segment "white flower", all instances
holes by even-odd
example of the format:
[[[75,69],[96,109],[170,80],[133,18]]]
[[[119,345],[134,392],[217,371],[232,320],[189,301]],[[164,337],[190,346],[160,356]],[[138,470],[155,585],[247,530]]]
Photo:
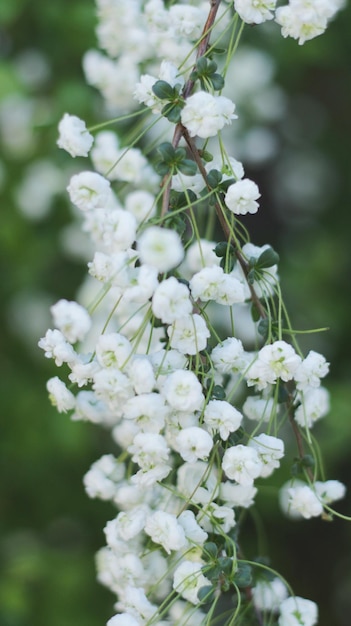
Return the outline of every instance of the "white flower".
[[[167,333],[170,339],[170,346],[185,354],[193,355],[205,349],[207,344],[207,340],[210,336],[210,332],[204,319],[199,314],[189,314],[175,320],[172,325],[167,328]]]
[[[155,316],[160,319],[164,323],[171,324],[176,320],[190,314],[192,310],[192,304],[190,300],[190,295],[188,287],[182,283],[181,283],[174,277],[170,277],[159,284],[154,293],[152,300],[152,310]]]
[[[153,366],[148,356],[139,355],[132,358],[127,365],[126,370],[129,377],[137,394],[150,393],[155,387],[156,383]]]
[[[75,397],[72,392],[68,390],[64,382],[62,381],[57,377],[50,378],[47,382],[46,387],[49,393],[49,398],[53,406],[57,408],[58,412],[66,412],[73,409],[75,406]]]
[[[258,358],[254,360],[246,374],[248,386],[256,385],[258,389],[264,389],[269,384],[274,384],[278,378],[286,382],[292,379],[302,359],[296,353],[292,346],[284,341],[275,341],[274,343],[265,346],[258,352]]]
[[[245,485],[233,484],[228,481],[220,484],[220,499],[224,501],[229,506],[234,507],[238,507],[249,508],[254,502],[254,498],[257,492],[257,488],[252,485]]]
[[[54,358],[56,366],[60,366],[64,363],[74,363],[78,357],[71,344],[68,343],[62,332],[56,329],[48,329],[44,337],[39,340],[38,345],[40,348],[44,350],[46,358]]]
[[[97,497],[103,500],[110,500],[114,498],[118,483],[123,479],[125,469],[123,464],[118,462],[111,454],[103,456],[91,466],[90,470],[85,475],[83,478],[83,482],[87,493],[92,499]]]
[[[128,451],[132,456],[132,460],[139,465],[140,468],[146,470],[152,469],[156,466],[168,461],[169,455],[169,450],[166,441],[162,435],[153,433],[143,433],[139,432],[135,437],[131,446],[128,447]]]
[[[235,215],[245,215],[248,213],[253,214],[257,212],[259,205],[257,201],[261,194],[259,192],[258,186],[251,179],[242,179],[229,186],[225,196],[225,204]]]
[[[59,134],[59,138],[57,141],[57,145],[68,152],[72,157],[81,156],[87,157],[94,140],[91,134],[87,131],[85,122],[76,116],[65,113],[58,126]]]
[[[172,189],[179,192],[183,192],[186,190],[190,190],[198,196],[201,191],[203,190],[205,185],[204,180],[201,174],[196,174],[192,176],[188,175],[179,172],[172,177]]]
[[[100,367],[95,358],[94,359],[90,353],[85,355],[78,355],[78,358],[73,362],[69,364],[71,371],[68,377],[71,382],[76,384],[80,387],[84,386],[93,381],[94,375],[100,368]]]
[[[320,384],[320,379],[326,376],[329,370],[329,365],[324,356],[314,351],[310,351],[306,358],[301,362],[294,375],[294,379],[296,382],[297,389],[304,390],[310,387],[318,388]]]
[[[140,505],[127,512],[121,511],[115,519],[108,522],[104,530],[107,540],[108,545],[113,548],[113,543],[108,539],[111,535],[123,540],[124,541],[128,541],[138,535],[144,528],[149,508],[144,505]]]
[[[162,545],[162,546],[169,555],[172,550],[179,550],[186,546],[186,539],[184,529],[178,521],[176,516],[162,511],[157,511],[147,518],[144,529],[146,534],[150,536],[155,543]]]
[[[242,409],[244,414],[248,419],[257,421],[262,422],[269,422],[274,408],[274,398],[266,398],[259,396],[248,396],[246,399]]]
[[[195,605],[199,604],[198,592],[201,587],[209,585],[210,581],[201,573],[202,564],[184,560],[177,568],[174,573],[173,585],[173,589],[179,593],[185,599]]]
[[[226,124],[230,124],[232,119],[238,118],[234,113],[235,107],[234,103],[229,99],[223,96],[214,96],[207,92],[200,91],[187,98],[186,103],[181,113],[181,119],[182,123],[187,129],[192,137],[197,135],[202,138],[214,137]]]
[[[165,425],[165,418],[168,412],[168,408],[166,407],[164,398],[160,394],[154,393],[144,393],[129,399],[123,408],[123,416],[125,419],[132,420],[136,423],[140,431],[146,432],[159,433]]]
[[[219,344],[212,350],[211,355],[212,362],[217,371],[224,374],[239,370],[241,369],[242,362],[242,358],[244,351],[242,343],[239,339],[233,337],[229,337]]]
[[[284,456],[284,442],[280,439],[276,437],[270,436],[264,433],[259,434],[251,439],[247,445],[257,450],[260,459],[262,463],[262,468],[260,474],[261,477],[267,477],[271,475],[274,469],[278,468],[280,464],[279,460]]]
[[[183,527],[187,540],[193,545],[201,546],[205,542],[208,537],[208,535],[199,525],[196,520],[193,512],[189,510],[185,510],[179,515],[178,520],[179,524]]]
[[[267,20],[271,20],[274,16],[272,12],[275,8],[276,0],[234,0],[234,5],[235,9],[243,21],[249,24],[260,24]]]
[[[318,606],[312,601],[296,596],[290,597],[282,601],[280,605],[280,616],[278,622],[278,626],[316,626],[318,619]]]
[[[201,384],[193,372],[184,370],[177,370],[168,375],[161,389],[161,393],[165,398],[170,406],[175,409],[181,411],[188,411],[188,412],[200,410],[204,400]]]
[[[102,131],[96,134],[94,146],[91,152],[91,157],[94,167],[97,171],[111,180],[113,180],[113,168],[119,156],[119,144],[117,136],[113,131]]]
[[[78,391],[76,398],[76,403],[74,412],[70,418],[74,421],[81,421],[79,420],[89,421],[93,423],[101,424],[107,422],[110,414],[105,403],[98,399],[93,391],[87,390]]]
[[[85,171],[71,177],[67,190],[69,194],[71,202],[81,210],[84,211],[90,210],[96,208],[103,208],[107,205],[111,193],[110,184],[108,180],[96,172]]]
[[[282,36],[287,37],[289,36],[298,39],[299,46],[307,41],[323,33],[327,25],[327,19],[326,15],[318,10],[322,3],[318,2],[312,3],[308,0],[294,0],[285,6],[279,7],[276,11],[275,21],[282,26]]]
[[[218,170],[222,175],[222,181],[225,181],[234,178],[238,180],[244,177],[244,168],[241,162],[230,156],[226,158],[225,162],[223,162],[223,159],[219,157],[215,157],[211,162],[206,163],[205,168],[208,173],[212,170]]]
[[[204,422],[212,433],[219,432],[221,439],[225,441],[228,439],[230,433],[235,431],[240,427],[243,415],[227,401],[215,400],[210,400],[207,405],[204,412]]]
[[[234,509],[227,506],[220,506],[213,502],[207,505],[203,510],[200,510],[197,516],[197,520],[203,529],[209,532],[217,534],[227,533],[236,525]]]
[[[316,492],[323,504],[329,504],[333,502],[341,499],[345,496],[346,488],[344,484],[337,480],[328,480],[324,482],[316,481],[314,485]]]
[[[178,468],[177,473],[177,488],[182,497],[195,503],[199,503],[203,504],[208,503],[215,499],[218,492],[218,478],[216,468],[213,467],[209,473],[208,470],[208,464],[202,461],[197,461],[194,463],[185,463]]]
[[[136,219],[137,223],[139,224],[149,219],[155,215],[156,209],[155,199],[154,195],[147,191],[143,190],[138,190],[128,194],[125,199],[125,206],[126,210],[132,213]]]
[[[221,259],[215,255],[214,249],[217,243],[202,239],[200,239],[193,242],[186,251],[186,256],[184,264],[187,272],[190,276],[199,271],[204,267],[209,267],[215,265],[219,265]]]
[[[144,231],[138,239],[138,243],[137,247],[140,255],[141,262],[155,267],[160,272],[165,272],[177,266],[182,261],[184,254],[183,247],[179,236],[175,231],[155,226],[151,226]]]
[[[182,429],[176,438],[176,442],[177,450],[185,461],[192,463],[199,459],[206,460],[213,446],[213,441],[210,435],[201,428],[195,426]]]
[[[150,620],[157,613],[157,607],[150,602],[147,598],[143,588],[130,585],[126,585],[123,589],[123,593],[119,593],[119,601],[116,603],[115,608],[120,611],[125,611],[131,614],[143,624]]]
[[[91,326],[91,320],[89,315],[85,308],[74,301],[69,301],[62,299],[50,308],[53,317],[54,323],[63,334],[68,341],[73,344],[75,342],[83,340]]]
[[[195,41],[201,34],[204,22],[206,21],[206,12],[203,7],[189,6],[183,4],[171,6],[169,10],[169,18],[172,26],[172,30],[174,29],[176,35],[180,37],[185,37]]]
[[[294,419],[300,426],[309,428],[313,427],[314,423],[318,420],[326,416],[330,409],[330,398],[328,390],[323,387],[316,388],[311,388],[306,391],[300,393],[301,404],[297,408],[294,415]]]
[[[302,481],[295,479],[284,484],[281,489],[279,495],[280,505],[284,513],[289,517],[296,519],[302,518],[309,519],[312,517],[317,517],[321,515],[323,511],[323,506],[315,492],[311,487]]]
[[[262,463],[257,452],[254,448],[239,444],[226,449],[222,461],[222,467],[228,478],[234,480],[241,485],[249,485],[253,484],[254,479],[261,475],[262,467]]]
[[[288,593],[285,585],[280,578],[277,577],[272,580],[258,580],[254,587],[252,589],[252,596],[255,607],[260,611],[269,611],[278,612],[281,602],[287,598]]]
[[[98,209],[86,212],[83,230],[90,233],[92,238],[95,243],[104,247],[110,254],[128,250],[132,245],[136,237],[136,222],[135,218],[130,212],[120,209]]]
[[[122,368],[132,352],[132,347],[128,339],[123,335],[119,333],[107,333],[100,336],[97,341],[95,351],[97,360],[101,367],[106,368],[114,367],[117,368]]]
[[[118,411],[120,415],[124,402],[134,395],[132,386],[129,378],[118,369],[114,367],[109,367],[109,368],[98,371],[94,376],[93,388],[97,397],[105,401],[111,410]]]
[[[245,296],[243,284],[239,280],[233,276],[226,274],[220,266],[216,265],[211,267],[205,267],[193,276],[190,282],[190,287],[194,300],[200,299],[204,301],[214,300],[220,304],[229,305],[245,301]]]

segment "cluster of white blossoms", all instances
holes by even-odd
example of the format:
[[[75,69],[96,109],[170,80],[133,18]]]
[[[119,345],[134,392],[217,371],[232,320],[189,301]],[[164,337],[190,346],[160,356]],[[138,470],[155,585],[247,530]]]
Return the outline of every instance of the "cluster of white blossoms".
[[[291,595],[279,577],[258,564],[255,569],[241,558],[237,524],[239,512],[254,505],[257,491],[282,464],[293,462],[292,440],[281,427],[288,424],[298,447],[297,477],[281,487],[281,507],[289,517],[320,517],[346,490],[337,480],[320,481],[318,460],[303,453],[301,432],[308,443],[312,426],[329,411],[329,396],[321,381],[330,369],[325,357],[312,350],[304,359],[295,342],[289,344],[283,330],[278,271],[278,256],[268,244],[258,247],[246,239],[237,216],[257,213],[260,194],[257,184],[245,177],[243,165],[221,145],[211,154],[196,143],[215,137],[236,119],[234,102],[218,94],[225,82],[212,58],[206,56],[210,35],[215,42],[227,43],[229,59],[238,42],[222,40],[221,32],[240,18],[251,24],[273,18],[274,2],[179,2],[167,7],[162,0],[98,0],[98,40],[108,57],[97,51],[88,51],[84,64],[89,83],[101,89],[108,105],[120,109],[140,106],[163,119],[174,132],[173,141],[160,144],[156,157],[148,159],[135,142],[129,146],[111,130],[99,130],[94,138],[80,119],[65,113],[59,125],[59,146],[74,156],[91,156],[91,166],[72,176],[67,187],[71,202],[81,215],[83,231],[88,234],[94,251],[88,263],[89,281],[85,287],[90,296],[89,304],[62,299],[52,306],[53,326],[39,342],[46,355],[67,372],[67,382],[56,376],[46,383],[50,398],[60,412],[70,412],[73,420],[85,420],[109,428],[117,454],[107,454],[94,463],[83,479],[88,496],[112,502],[119,512],[105,526],[106,545],[97,554],[98,580],[117,595],[116,613],[107,626],[142,626],[148,624],[195,626],[208,623],[208,606],[228,591],[235,596],[233,612],[240,611],[240,589],[247,590],[252,612],[269,616],[270,623],[282,626],[314,626],[317,622],[316,603]],[[287,33],[307,40],[313,31],[314,5],[306,18],[303,3],[299,5],[300,29],[289,29],[283,7],[276,12]],[[255,335],[249,346],[234,332],[237,308],[253,311]],[[225,241],[215,242],[212,212],[217,214]],[[329,2],[321,9],[316,1],[316,13],[328,20],[333,14]],[[221,322],[225,318],[230,322],[231,336],[222,336]],[[141,75],[139,69],[148,65],[155,71]]]

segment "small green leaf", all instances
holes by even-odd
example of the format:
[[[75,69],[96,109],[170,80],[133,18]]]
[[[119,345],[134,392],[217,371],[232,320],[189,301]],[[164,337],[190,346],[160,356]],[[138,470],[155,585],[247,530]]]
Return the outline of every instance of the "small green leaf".
[[[233,269],[236,261],[235,257],[230,256],[226,256],[221,259],[220,265],[224,271],[226,273],[230,273]]]
[[[307,454],[303,456],[301,460],[301,465],[302,463],[303,467],[309,468],[313,468],[315,465],[315,460],[312,455]]]
[[[252,304],[251,309],[251,317],[254,323],[258,322],[260,319],[260,313],[256,305],[254,304]]]
[[[270,322],[268,318],[265,318],[260,320],[257,328],[258,329],[258,333],[263,337],[266,338],[268,335],[270,324]]]
[[[273,250],[274,249],[270,247],[266,249],[265,249],[258,258],[256,262],[256,267],[262,269],[271,267],[275,265],[279,262],[279,255]]]
[[[238,562],[238,568],[236,572],[234,577],[234,581],[239,588],[245,588],[250,586],[252,582],[252,570],[251,566],[244,562]]]
[[[170,100],[174,99],[175,96],[178,96],[177,92],[170,84],[165,81],[161,80],[159,80],[152,86],[152,90],[155,95],[159,98],[163,100]]]
[[[206,560],[216,559],[218,551],[217,549],[217,545],[213,542],[206,542],[203,546],[202,558]]]
[[[171,167],[164,162],[162,161],[159,162],[155,163],[155,171],[162,177],[169,173]]]
[[[223,242],[219,242],[214,249],[214,251],[217,257],[224,257],[227,253],[228,243],[225,241],[221,241]]]
[[[211,399],[222,400],[224,400],[226,396],[226,395],[225,391],[223,387],[219,385],[214,385],[211,395]]]
[[[175,123],[176,124],[180,122],[181,116],[182,107],[180,105],[176,104],[168,104],[164,106],[161,112],[163,116],[167,118],[171,123]]]
[[[220,566],[223,573],[228,576],[232,574],[233,568],[233,561],[231,558],[227,557],[221,557],[217,560]]]
[[[208,72],[207,71],[208,62],[206,58],[207,57],[202,56],[201,58],[200,56],[196,62],[196,68],[199,75],[203,75]]]
[[[213,169],[215,170],[210,170],[210,171],[207,176],[207,181],[209,185],[212,189],[216,189],[221,182],[222,178],[222,173],[217,170]]]
[[[210,80],[214,89],[217,91],[218,91],[222,90],[225,84],[225,82],[223,78],[220,74],[216,73],[210,76]]]
[[[180,171],[185,175],[190,176],[192,176],[196,174],[197,170],[197,166],[195,162],[188,159],[184,159],[184,160],[180,162],[177,168]]]
[[[197,596],[201,603],[202,602],[211,602],[214,598],[214,588],[211,584],[206,586],[202,587],[198,590]]]
[[[175,150],[171,143],[169,142],[164,142],[158,146],[157,151],[160,155],[163,161],[170,163],[174,160],[175,156]]]
[[[200,150],[200,154],[202,158],[205,162],[210,162],[213,160],[213,156],[210,152],[206,150],[202,150],[201,152]]]

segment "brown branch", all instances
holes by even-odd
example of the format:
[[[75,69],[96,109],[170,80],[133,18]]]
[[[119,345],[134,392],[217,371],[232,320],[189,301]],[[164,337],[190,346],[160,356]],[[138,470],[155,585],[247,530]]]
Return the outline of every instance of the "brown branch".
[[[200,38],[200,42],[197,50],[196,59],[197,59],[204,55],[207,49],[209,42],[212,30],[218,10],[222,0],[210,0],[210,10]],[[161,217],[165,216],[168,210],[171,187],[171,180],[167,180],[169,175],[165,175],[160,187],[164,187],[161,212]],[[175,128],[172,143],[173,147],[177,148],[185,130],[181,123],[178,123]],[[182,97],[185,99],[190,95],[194,87],[194,80],[188,79],[184,86],[182,93]],[[196,70],[196,64],[194,68]]]

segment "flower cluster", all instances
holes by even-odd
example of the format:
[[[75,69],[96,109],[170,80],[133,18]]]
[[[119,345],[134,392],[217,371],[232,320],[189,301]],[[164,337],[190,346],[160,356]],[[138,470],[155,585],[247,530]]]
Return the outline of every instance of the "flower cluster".
[[[94,251],[88,264],[89,278],[82,303],[61,300],[52,306],[53,326],[39,342],[46,355],[68,371],[68,382],[55,376],[46,383],[51,400],[60,412],[70,412],[73,420],[87,420],[109,429],[118,450],[97,460],[83,478],[88,496],[113,502],[119,512],[105,527],[106,544],[97,555],[98,580],[117,595],[116,613],[107,626],[140,626],[153,623],[193,626],[208,622],[206,612],[214,610],[220,596],[230,591],[235,619],[241,608],[241,590],[246,590],[251,612],[270,615],[272,624],[312,626],[317,623],[317,607],[313,602],[293,595],[276,573],[258,562],[255,568],[242,558],[237,522],[241,510],[253,506],[257,491],[291,454],[291,438],[282,434],[288,425],[297,443],[299,457],[294,463],[295,478],[281,488],[281,507],[288,516],[309,518],[322,515],[346,490],[339,481],[324,481],[311,445],[311,455],[304,454],[301,432],[309,443],[311,427],[330,410],[328,392],[320,383],[330,368],[324,356],[312,350],[305,358],[298,347],[280,296],[277,253],[268,244],[258,247],[250,242],[237,217],[258,212],[260,192],[255,182],[245,177],[244,166],[219,143],[206,150],[208,139],[215,137],[236,119],[234,102],[220,94],[225,80],[208,50],[210,38],[227,45],[229,59],[238,42],[222,38],[222,30],[236,24],[238,17],[251,24],[273,18],[274,3],[237,1],[233,3],[173,3],[168,9],[162,0],[99,0],[97,36],[108,57],[97,51],[88,52],[83,63],[89,83],[99,87],[109,107],[121,109],[138,106],[159,117],[174,132],[172,141],[162,143],[149,159],[136,144],[126,146],[113,130],[101,130],[93,137],[81,120],[66,113],[60,123],[58,144],[74,157],[90,155],[92,166],[71,177],[67,189],[71,202],[81,213],[83,231],[89,235]],[[306,13],[302,2],[276,10],[276,20],[283,24],[283,33],[308,40],[333,14],[334,5]],[[236,333],[236,315],[251,311],[254,331],[249,342]],[[222,227],[224,240],[215,242],[213,213]],[[140,65],[154,67],[161,64],[152,74],[140,74]],[[225,318],[232,331],[223,337],[222,323]],[[180,62],[188,54],[186,65]]]

